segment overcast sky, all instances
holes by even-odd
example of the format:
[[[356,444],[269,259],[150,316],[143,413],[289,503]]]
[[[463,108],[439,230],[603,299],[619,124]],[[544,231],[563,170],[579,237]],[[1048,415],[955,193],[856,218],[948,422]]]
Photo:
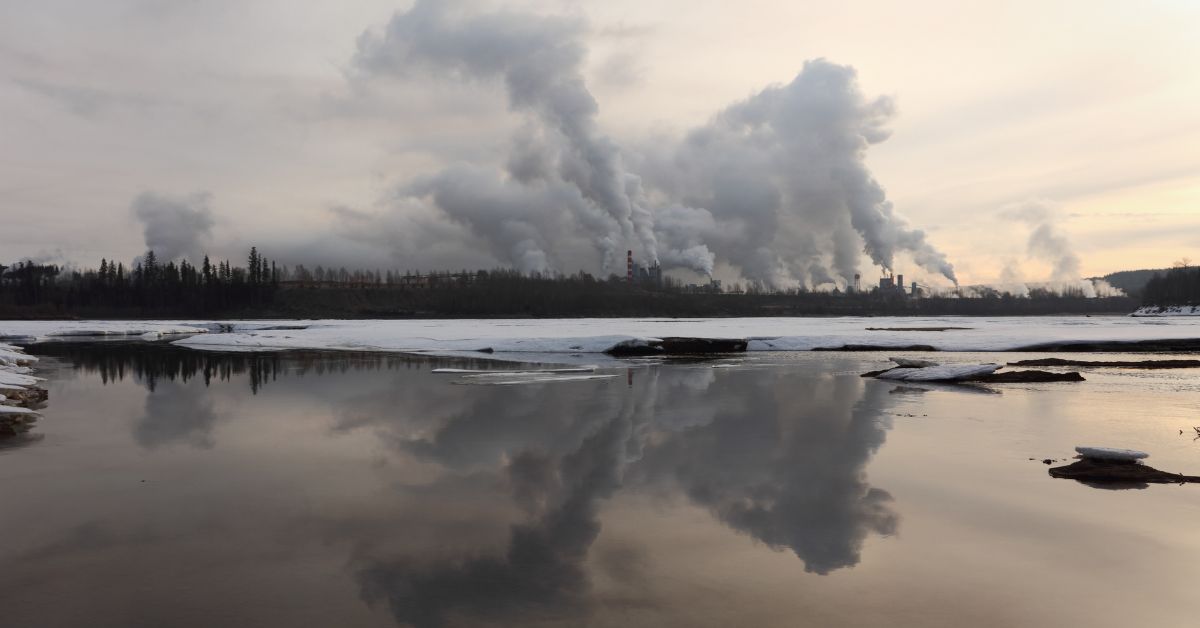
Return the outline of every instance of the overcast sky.
[[[964,283],[1092,275],[1200,256],[1200,3],[1185,1],[890,2],[656,1],[462,3],[445,10],[392,1],[316,2],[229,0],[9,0],[0,11],[0,263],[26,257],[96,265],[101,257],[130,260],[150,243],[172,255],[241,256],[252,243],[281,262],[412,268],[508,265],[526,269],[599,270],[610,253],[629,247],[678,268],[813,284],[846,276],[848,246],[866,278],[881,259],[908,275],[946,284],[953,271]],[[766,190],[773,218],[764,223],[752,205]],[[550,85],[527,85],[531,66]],[[740,164],[753,172],[722,176]]]

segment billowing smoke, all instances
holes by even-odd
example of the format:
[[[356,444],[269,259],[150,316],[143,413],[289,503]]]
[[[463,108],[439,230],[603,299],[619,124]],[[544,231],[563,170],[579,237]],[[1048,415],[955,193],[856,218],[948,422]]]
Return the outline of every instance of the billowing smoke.
[[[933,291],[940,296],[976,298],[1006,295],[1021,298],[1050,295],[1092,298],[1125,296],[1124,292],[1100,278],[1080,278],[1080,259],[1071,249],[1069,241],[1055,225],[1055,208],[1047,201],[1030,201],[1003,208],[1000,214],[1001,219],[1014,220],[1028,225],[1031,229],[1026,248],[1027,257],[1051,263],[1051,276],[1044,281],[1028,281],[1022,272],[1018,259],[1007,259],[997,282],[985,285],[964,286],[953,291]]]
[[[1055,223],[1056,211],[1052,203],[1044,200],[1031,200],[1004,208],[1001,213],[1001,217],[1021,222],[1029,226],[1031,230],[1027,244],[1027,252],[1030,258],[1049,263],[1051,267],[1051,281],[1060,282],[1077,280],[1080,276],[1080,259],[1074,251],[1068,238],[1063,234]]]
[[[496,259],[527,271],[570,270],[588,262],[563,253],[561,242],[584,237],[608,270],[618,269],[626,247],[640,259],[710,275],[718,268],[777,288],[851,283],[864,253],[879,267],[893,271],[902,252],[923,269],[956,282],[953,267],[920,230],[911,228],[895,212],[884,191],[865,166],[866,149],[888,137],[885,126],[895,111],[890,98],[867,99],[859,90],[854,69],[821,60],[808,61],[790,84],[772,86],[721,111],[708,123],[674,139],[626,152],[597,128],[599,108],[584,79],[586,24],[578,19],[506,11],[484,12],[463,4],[418,0],[410,10],[396,14],[382,31],[363,33],[354,63],[362,78],[444,75],[464,81],[503,82],[511,110],[526,118],[514,135],[503,166],[456,166],[401,187],[400,207],[429,203],[484,241]]]
[[[172,197],[145,191],[132,201],[132,213],[143,225],[145,246],[156,253],[159,259],[166,261],[181,258],[186,258],[194,261],[204,254],[204,245],[211,240],[211,230],[215,223],[212,212],[209,207],[210,195],[206,193],[197,193],[184,197]]]
[[[740,268],[742,275],[778,286],[850,282],[858,270],[860,254],[865,251],[878,267],[895,269],[897,252],[908,252],[919,266],[955,282],[953,266],[928,242],[923,231],[911,229],[896,215],[884,191],[863,164],[867,147],[888,137],[884,126],[895,110],[890,98],[865,99],[858,87],[853,69],[822,60],[809,61],[790,84],[769,87],[719,113],[711,122],[688,133],[684,141],[668,152],[650,157],[648,181],[663,193],[709,216],[692,218],[705,226],[689,232],[703,238],[718,258]]]
[[[1008,260],[1002,272],[999,284],[991,286],[975,286],[963,292],[963,296],[978,296],[994,292],[1006,293],[1020,297],[1030,296],[1033,292],[1083,296],[1089,298],[1123,296],[1124,292],[1099,279],[1085,279],[1081,277],[1081,260],[1074,250],[1068,237],[1061,230],[1057,223],[1058,211],[1054,203],[1043,199],[1035,199],[1005,206],[1000,213],[1001,218],[1026,225],[1030,230],[1026,246],[1026,253],[1028,258],[1050,264],[1050,276],[1044,281],[1026,282],[1015,260]]]
[[[691,268],[711,277],[713,271],[716,257],[705,242],[711,241],[720,235],[719,228],[711,213],[702,209],[674,205],[662,208],[655,213],[656,227],[660,235],[660,253],[663,264],[669,267]]]
[[[510,161],[510,175],[524,183],[545,182],[553,193],[557,183],[568,182],[586,201],[564,206],[576,211],[582,225],[595,233],[602,247],[606,267],[616,268],[623,244],[637,242],[641,254],[655,261],[658,255],[651,214],[641,203],[640,180],[623,169],[619,147],[596,129],[597,103],[586,87],[581,68],[586,52],[581,40],[585,24],[574,19],[505,12],[478,14],[434,0],[419,0],[409,11],[396,15],[380,35],[366,33],[360,40],[356,65],[371,73],[403,75],[417,68],[472,79],[503,78],[512,110],[531,115],[540,124],[541,138],[522,136],[517,139],[519,150]],[[546,259],[534,238],[519,238],[522,258],[536,261]],[[517,231],[537,227],[517,215],[511,222]],[[438,204],[454,217],[455,209]],[[558,167],[552,173],[547,169],[552,163]]]
[[[1002,281],[996,284],[963,286],[952,291],[944,290],[934,290],[932,295],[951,298],[994,298],[1006,295],[1019,298],[1029,298],[1050,296],[1067,297],[1100,298],[1118,297],[1127,296],[1124,291],[1109,284],[1106,280],[1098,278],[1085,278],[1068,281],[1028,282],[1018,281]]]

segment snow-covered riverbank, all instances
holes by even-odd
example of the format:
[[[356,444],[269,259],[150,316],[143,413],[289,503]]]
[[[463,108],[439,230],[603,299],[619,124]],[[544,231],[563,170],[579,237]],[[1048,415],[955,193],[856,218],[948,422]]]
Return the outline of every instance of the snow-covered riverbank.
[[[748,351],[803,351],[857,345],[899,348],[924,345],[941,351],[996,351],[1029,347],[1047,343],[1081,343],[1200,339],[1200,317],[1157,318],[1064,316],[1060,317],[871,317],[808,318],[399,320],[233,321],[0,321],[0,337],[34,340],[80,340],[96,332],[105,338],[143,339],[189,333],[174,344],[199,350],[252,351],[299,349],[410,352],[448,355],[491,351],[496,358],[508,354],[594,354],[606,351],[618,344],[673,337],[748,339]]]
[[[45,390],[36,385],[41,379],[33,375],[33,366],[39,359],[26,354],[16,346],[0,343],[0,437],[14,435],[27,431],[40,415],[36,410],[38,404],[45,400]]]
[[[1130,315],[1136,317],[1160,317],[1183,316],[1196,316],[1200,317],[1200,306],[1143,306]]]

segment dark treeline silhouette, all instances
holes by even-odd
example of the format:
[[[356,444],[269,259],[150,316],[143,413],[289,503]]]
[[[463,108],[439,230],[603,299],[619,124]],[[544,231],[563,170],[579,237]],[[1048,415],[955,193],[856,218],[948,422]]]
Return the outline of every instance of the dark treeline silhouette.
[[[206,255],[201,266],[194,266],[185,260],[161,262],[153,251],[149,251],[129,269],[122,264],[102,259],[97,269],[64,269],[56,265],[19,262],[10,267],[0,265],[0,313],[39,315],[102,315],[125,316],[174,315],[213,315],[231,311],[245,311],[269,304],[280,283],[279,267],[262,256],[252,246],[246,267],[238,267],[225,260],[213,264]]]
[[[1151,278],[1146,284],[1142,292],[1143,304],[1151,306],[1200,305],[1200,267],[1180,266],[1166,271]]]
[[[70,269],[24,261],[0,270],[0,318],[323,318],[373,318],[689,316],[944,315],[1025,315],[1128,312],[1138,305],[1130,298],[1086,299],[1079,293],[1032,292],[1027,298],[993,291],[970,298],[944,297],[911,298],[900,291],[839,292],[771,291],[759,283],[686,285],[669,277],[629,282],[623,277],[598,278],[582,272],[571,275],[526,275],[510,269],[430,273],[290,267],[272,263],[252,248],[244,268],[223,260],[214,264],[206,257],[199,267],[184,261],[161,262],[150,250],[131,268],[102,259],[98,269]]]

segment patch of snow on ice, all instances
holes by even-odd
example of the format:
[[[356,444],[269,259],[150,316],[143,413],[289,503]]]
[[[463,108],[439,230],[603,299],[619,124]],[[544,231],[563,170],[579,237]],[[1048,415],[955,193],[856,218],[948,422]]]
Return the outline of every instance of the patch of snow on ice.
[[[489,378],[467,377],[451,383],[462,385],[514,385],[581,381],[610,379],[618,376],[614,374],[603,374],[597,375],[547,375],[532,377],[521,377],[514,379],[495,379]]]
[[[467,376],[502,376],[557,373],[587,373],[594,372],[597,367],[593,366],[550,369],[518,370],[487,370],[471,369],[449,368],[440,368],[432,369],[431,373],[444,374],[455,374]]]
[[[998,364],[955,364],[953,365],[943,365],[920,368],[897,368],[883,372],[876,377],[880,379],[903,381],[959,381],[973,377],[992,373],[1002,367]]]
[[[1129,449],[1102,447],[1077,446],[1074,450],[1084,458],[1100,460],[1121,461],[1134,461],[1146,458],[1150,455],[1141,451]]]
[[[938,363],[929,360],[900,357],[891,357],[888,359],[901,367],[918,368],[922,368],[934,366],[938,366]]]

